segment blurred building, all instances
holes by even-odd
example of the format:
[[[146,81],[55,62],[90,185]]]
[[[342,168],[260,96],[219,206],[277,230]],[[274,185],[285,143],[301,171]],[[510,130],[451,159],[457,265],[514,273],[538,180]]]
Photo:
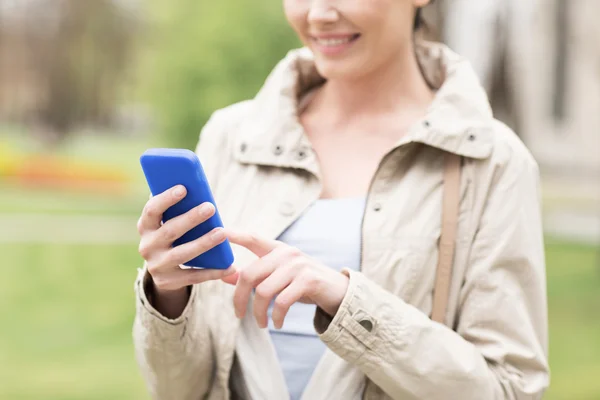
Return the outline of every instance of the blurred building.
[[[523,97],[523,88],[518,81],[525,73],[526,61],[523,57],[524,49],[531,45],[531,31],[534,13],[538,0],[441,0],[438,6],[442,8],[444,18],[442,28],[442,35],[445,42],[463,56],[470,60],[484,87],[488,92],[496,116],[512,127],[516,131],[520,133],[524,110],[521,104]]]
[[[518,83],[524,88],[522,105],[524,117],[522,131],[525,142],[534,154],[542,169],[546,199],[546,226],[549,231],[587,239],[600,244],[600,0],[553,0],[540,2],[536,7],[535,18],[531,32],[533,46],[525,49],[526,68]]]
[[[494,104],[495,113],[521,135],[547,170],[594,174],[600,174],[600,112],[600,2],[596,0],[477,0],[443,0],[436,3],[443,10],[442,33],[443,40],[459,53],[471,61],[493,103],[503,96],[503,104]]]
[[[489,95],[495,115],[514,129],[533,153],[541,167],[545,200],[545,216],[547,229],[553,233],[579,237],[600,243],[600,0],[437,0],[428,11],[429,22],[434,33],[456,51],[471,61]]]
[[[555,0],[544,2],[537,7],[535,23],[531,32],[534,46],[527,50],[528,69],[522,83],[530,85],[525,103],[527,119],[524,133],[527,142],[545,169],[554,173],[600,176],[600,2],[596,0]]]

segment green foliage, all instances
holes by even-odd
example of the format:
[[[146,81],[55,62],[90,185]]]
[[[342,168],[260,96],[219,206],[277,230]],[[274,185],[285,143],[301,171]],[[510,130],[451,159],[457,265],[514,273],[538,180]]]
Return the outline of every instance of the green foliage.
[[[198,140],[198,133],[213,112],[218,109],[241,100],[253,97],[273,67],[291,49],[300,45],[284,17],[281,2],[257,2],[233,0],[222,0],[213,2],[192,0],[174,0],[167,2],[157,0],[150,3],[152,7],[149,29],[151,35],[147,43],[149,48],[149,79],[151,83],[150,97],[155,109],[160,131],[168,145],[193,148]]]

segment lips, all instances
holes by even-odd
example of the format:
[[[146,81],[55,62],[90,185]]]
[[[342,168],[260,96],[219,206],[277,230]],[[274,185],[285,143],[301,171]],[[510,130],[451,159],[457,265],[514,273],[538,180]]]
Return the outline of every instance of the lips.
[[[313,51],[327,57],[340,57],[347,53],[354,45],[354,43],[362,36],[359,34],[324,34],[320,35],[315,35],[311,36],[312,48]]]
[[[313,40],[318,44],[322,46],[332,47],[339,46],[349,43],[359,38],[361,34],[350,34],[352,35],[338,36],[331,36],[313,37]]]

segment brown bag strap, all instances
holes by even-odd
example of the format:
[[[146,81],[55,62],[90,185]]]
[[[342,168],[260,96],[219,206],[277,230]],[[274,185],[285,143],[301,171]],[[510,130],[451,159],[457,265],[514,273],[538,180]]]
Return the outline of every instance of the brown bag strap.
[[[440,323],[444,323],[449,296],[458,224],[460,196],[461,166],[461,157],[452,153],[446,153],[445,160],[441,232],[439,247],[439,255],[436,276],[431,319]]]

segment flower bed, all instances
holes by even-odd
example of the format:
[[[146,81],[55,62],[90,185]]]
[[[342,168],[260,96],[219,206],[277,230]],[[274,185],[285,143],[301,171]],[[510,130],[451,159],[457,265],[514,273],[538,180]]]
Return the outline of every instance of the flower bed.
[[[128,184],[132,179],[127,174],[112,166],[67,158],[49,154],[19,154],[5,147],[0,147],[0,178],[23,185],[37,187],[42,186],[63,189],[81,190],[108,193],[120,193],[126,191]]]

